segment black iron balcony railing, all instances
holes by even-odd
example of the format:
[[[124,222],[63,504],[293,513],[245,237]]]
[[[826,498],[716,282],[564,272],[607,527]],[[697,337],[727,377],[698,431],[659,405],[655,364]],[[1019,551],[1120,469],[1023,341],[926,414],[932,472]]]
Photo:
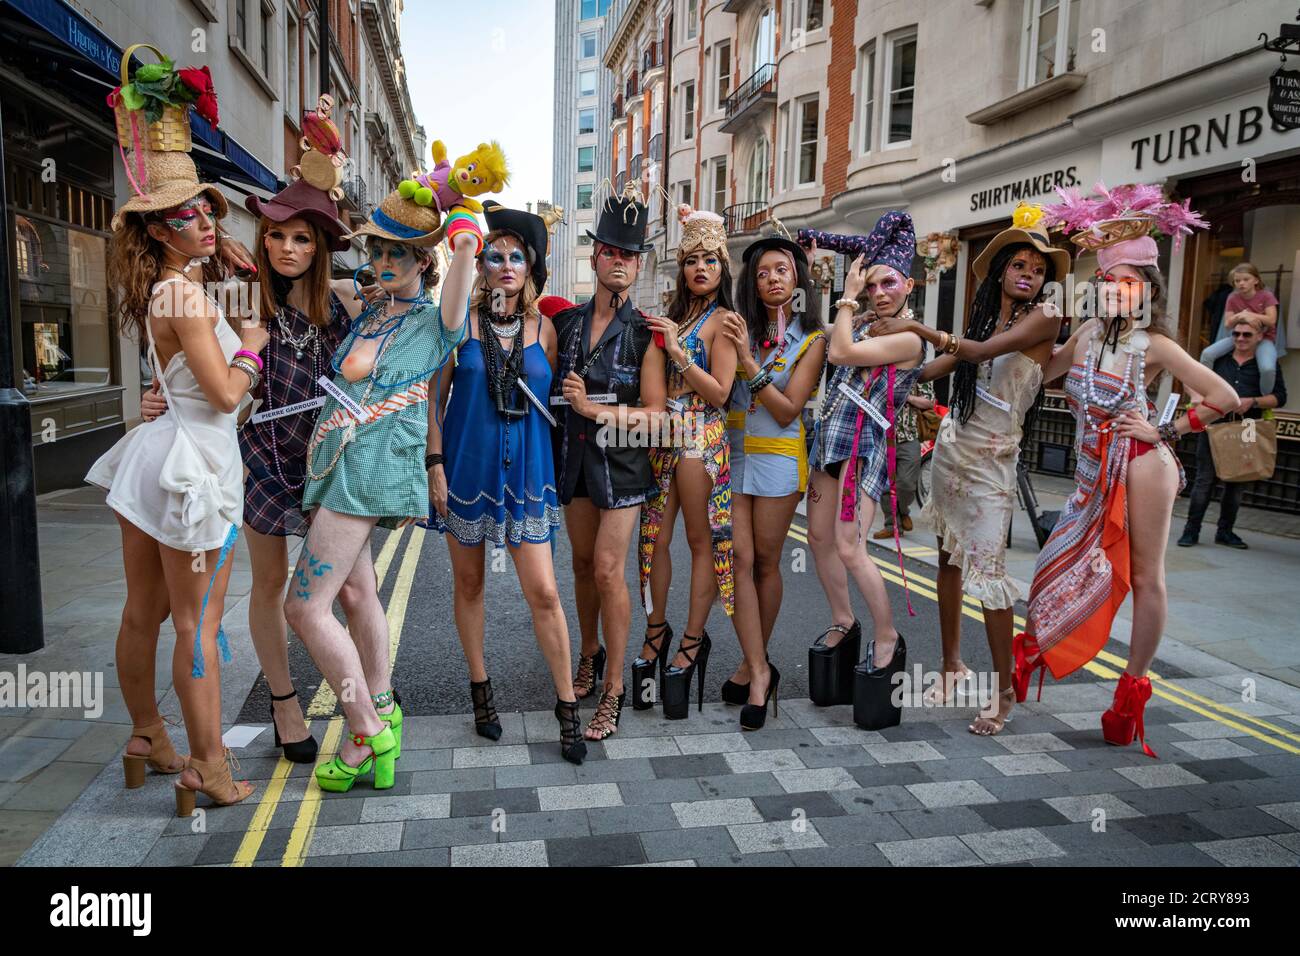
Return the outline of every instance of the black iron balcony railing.
[[[367,203],[367,190],[365,181],[358,175],[343,181],[341,185],[345,198],[355,210],[361,208]]]
[[[639,95],[639,79],[637,71],[633,71],[626,81],[625,92],[626,98],[629,100]]]
[[[616,177],[615,182],[615,196],[621,196],[626,182],[627,176],[626,172],[620,171]]]
[[[622,118],[623,114],[623,101],[621,96],[615,98],[612,104],[611,122],[615,122]]]
[[[643,154],[637,153],[632,156],[628,171],[630,177],[634,179],[639,178],[641,174],[641,170]]]
[[[725,102],[725,114],[729,119],[744,109],[748,104],[761,95],[775,92],[776,64],[768,63],[761,66],[751,74]]]
[[[663,152],[664,137],[662,132],[654,135],[650,138],[646,154],[651,161],[662,163],[665,159]]]
[[[762,224],[770,219],[770,207],[768,201],[759,201],[736,204],[727,207],[722,211],[728,234],[733,235],[756,231]]]

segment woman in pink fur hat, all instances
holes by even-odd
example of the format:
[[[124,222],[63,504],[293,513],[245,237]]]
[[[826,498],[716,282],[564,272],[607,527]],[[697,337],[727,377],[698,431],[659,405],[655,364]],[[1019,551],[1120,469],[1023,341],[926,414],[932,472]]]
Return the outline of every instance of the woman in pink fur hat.
[[[1030,594],[1026,631],[1014,639],[1016,699],[1024,701],[1033,669],[1049,669],[1058,680],[1092,660],[1110,639],[1112,619],[1131,588],[1134,598],[1129,656],[1110,708],[1101,717],[1106,742],[1122,746],[1140,738],[1145,754],[1156,756],[1144,740],[1143,711],[1153,692],[1147,671],[1155,655],[1167,615],[1164,562],[1173,502],[1185,479],[1172,448],[1178,436],[1200,430],[1238,404],[1236,394],[1226,382],[1183,351],[1170,334],[1166,313],[1166,287],[1152,230],[1173,236],[1176,244],[1193,228],[1207,225],[1183,203],[1167,202],[1157,186],[1125,186],[1110,191],[1098,184],[1099,198],[1081,198],[1076,191],[1062,192],[1063,203],[1045,208],[1050,223],[1072,233],[1073,243],[1097,254],[1096,308],[1049,364],[1044,377],[1048,382],[1066,373],[1065,395],[1076,420],[1077,484],[1038,559]],[[1149,388],[1167,371],[1204,399],[1181,416],[1162,422],[1148,395]]]

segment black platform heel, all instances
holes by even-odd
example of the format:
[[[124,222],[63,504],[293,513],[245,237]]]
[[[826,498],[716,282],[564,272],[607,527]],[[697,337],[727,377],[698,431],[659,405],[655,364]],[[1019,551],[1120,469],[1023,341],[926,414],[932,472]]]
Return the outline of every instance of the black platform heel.
[[[478,735],[494,741],[498,740],[503,733],[494,705],[494,698],[490,678],[480,682],[471,681],[470,686],[474,713],[475,729]]]
[[[673,635],[672,627],[666,622],[658,625],[648,623],[647,628],[659,628],[656,633],[645,639],[643,646],[648,645],[656,651],[656,657],[648,661],[639,656],[631,665],[633,698],[632,705],[634,710],[647,710],[654,706],[655,671],[657,666],[661,681],[666,668],[668,651]]]
[[[876,730],[900,725],[902,709],[901,702],[894,699],[894,675],[904,671],[906,664],[906,644],[900,633],[891,661],[886,665],[877,669],[874,664],[874,638],[868,645],[866,656],[854,669],[854,685],[853,708],[855,725],[868,730]]]
[[[749,683],[741,684],[729,679],[723,683],[720,696],[724,703],[735,705],[744,705],[748,702]],[[766,662],[770,665],[770,658],[765,655]]]
[[[711,639],[706,631],[698,638],[684,634],[680,652],[687,656],[689,664],[684,668],[669,665],[662,677],[663,716],[667,719],[685,719],[689,714],[689,700],[691,684],[698,668],[699,678],[697,712],[702,709],[705,672],[711,647]],[[695,642],[688,646],[687,641]]]
[[[596,654],[589,656],[580,654],[578,667],[573,683],[576,698],[580,700],[592,694],[604,673],[607,657],[605,648],[600,646]]]
[[[809,695],[813,704],[820,707],[852,703],[854,699],[854,668],[860,656],[861,630],[860,624],[856,619],[850,628],[846,628],[842,625],[833,625],[820,635],[808,651],[809,673]],[[835,646],[826,645],[826,637],[833,631],[840,631],[844,636]]]
[[[740,718],[740,725],[743,730],[759,730],[765,725],[768,702],[772,704],[773,717],[779,717],[779,700],[778,689],[781,675],[778,669],[769,662],[771,677],[763,705],[755,705],[746,703],[742,708]]]
[[[575,764],[581,765],[587,753],[587,747],[582,735],[577,701],[568,702],[557,699],[554,713],[560,724],[561,736],[561,755],[565,760]]]
[[[274,732],[274,746],[281,748],[285,759],[295,763],[313,763],[317,757],[318,749],[318,743],[310,733],[304,740],[287,743],[282,743],[275,720],[274,707],[273,702],[270,708],[271,721]],[[297,698],[296,688],[290,694],[281,696],[271,695],[271,701],[282,701]]]

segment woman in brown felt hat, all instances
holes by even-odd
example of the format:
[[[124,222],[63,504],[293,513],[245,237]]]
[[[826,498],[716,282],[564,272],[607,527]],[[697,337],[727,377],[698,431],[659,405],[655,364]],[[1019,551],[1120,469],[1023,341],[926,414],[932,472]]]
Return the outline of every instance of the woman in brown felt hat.
[[[1013,214],[1013,225],[993,238],[972,266],[980,283],[968,315],[964,335],[948,334],[915,321],[880,324],[880,333],[907,328],[933,345],[939,357],[927,364],[921,378],[928,381],[954,374],[950,416],[936,439],[933,461],[933,489],[923,514],[933,522],[939,549],[938,592],[943,653],[943,685],[932,689],[925,701],[935,707],[948,703],[974,675],[959,659],[963,593],[979,599],[1002,694],[997,707],[978,717],[969,729],[980,736],[999,733],[1011,709],[1013,605],[1022,596],[1005,568],[1007,534],[1016,504],[1016,471],[1022,435],[1029,429],[1042,395],[1043,371],[1059,332],[1061,314],[1046,298],[1053,284],[1070,272],[1071,254],[1050,244],[1039,207],[1023,203]]]
[[[229,650],[220,623],[231,564],[227,559],[243,517],[243,493],[236,432],[236,412],[260,376],[258,353],[269,339],[263,326],[247,322],[237,335],[201,282],[220,279],[218,221],[227,211],[226,200],[212,184],[199,182],[193,162],[184,151],[141,151],[127,161],[145,180],[133,179],[137,192],[114,216],[107,270],[120,290],[117,310],[123,329],[147,340],[150,360],[172,410],[167,416],[134,428],[92,466],[86,480],[108,489],[107,503],[116,513],[121,529],[128,592],[117,642],[117,664],[122,692],[135,727],[123,760],[128,789],[143,784],[146,764],[159,773],[181,774],[175,790],[178,814],[188,815],[200,790],[220,806],[244,800],[254,788],[233,782],[222,742],[219,653],[229,660]],[[173,750],[157,706],[154,668],[159,628],[170,612],[177,636],[172,669],[191,751],[188,761]]]
[[[319,381],[364,304],[347,279],[331,280],[330,253],[347,249],[346,226],[338,219],[337,206],[325,190],[301,178],[266,201],[250,195],[244,205],[259,218],[255,239],[256,273],[263,280],[253,288],[271,340],[261,354],[265,370],[262,386],[253,394],[261,404],[239,431],[240,450],[246,470],[244,486],[244,528],[253,571],[248,613],[250,634],[269,689],[275,743],[292,762],[313,763],[318,746],[308,730],[290,677],[283,603],[288,575],[288,536],[305,537],[309,519],[302,509],[302,492],[306,478],[306,451],[324,395]],[[339,601],[351,621],[366,600],[367,581],[343,586]],[[165,399],[155,390],[143,394],[140,413],[146,421],[166,411]]]

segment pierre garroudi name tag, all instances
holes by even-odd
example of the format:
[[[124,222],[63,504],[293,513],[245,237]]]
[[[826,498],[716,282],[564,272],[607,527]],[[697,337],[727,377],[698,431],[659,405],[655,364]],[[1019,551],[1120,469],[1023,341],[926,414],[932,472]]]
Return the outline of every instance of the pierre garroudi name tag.
[[[250,416],[250,422],[259,423],[289,416],[312,410],[318,409],[324,405],[326,400],[325,396],[320,396],[271,410],[257,412]]]
[[[517,377],[517,384],[524,393],[528,400],[533,404],[552,427],[556,427],[557,423],[546,406],[529,387],[526,382],[522,377]]]
[[[331,379],[323,375],[318,379],[318,383],[327,394],[334,399],[342,406],[359,422],[364,416],[361,406],[336,385]]]
[[[597,404],[613,404],[617,403],[617,397],[615,393],[590,393],[586,398],[591,402]],[[549,398],[549,402],[551,406],[564,406],[572,404],[561,395],[556,395]]]
[[[1003,400],[994,395],[981,386],[977,385],[976,390],[977,397],[1003,412],[1010,413],[1011,409],[1010,403]]]
[[[869,402],[866,398],[855,391],[842,382],[838,387],[839,391],[852,401],[875,421],[882,429],[887,431],[892,425],[886,417]]]

